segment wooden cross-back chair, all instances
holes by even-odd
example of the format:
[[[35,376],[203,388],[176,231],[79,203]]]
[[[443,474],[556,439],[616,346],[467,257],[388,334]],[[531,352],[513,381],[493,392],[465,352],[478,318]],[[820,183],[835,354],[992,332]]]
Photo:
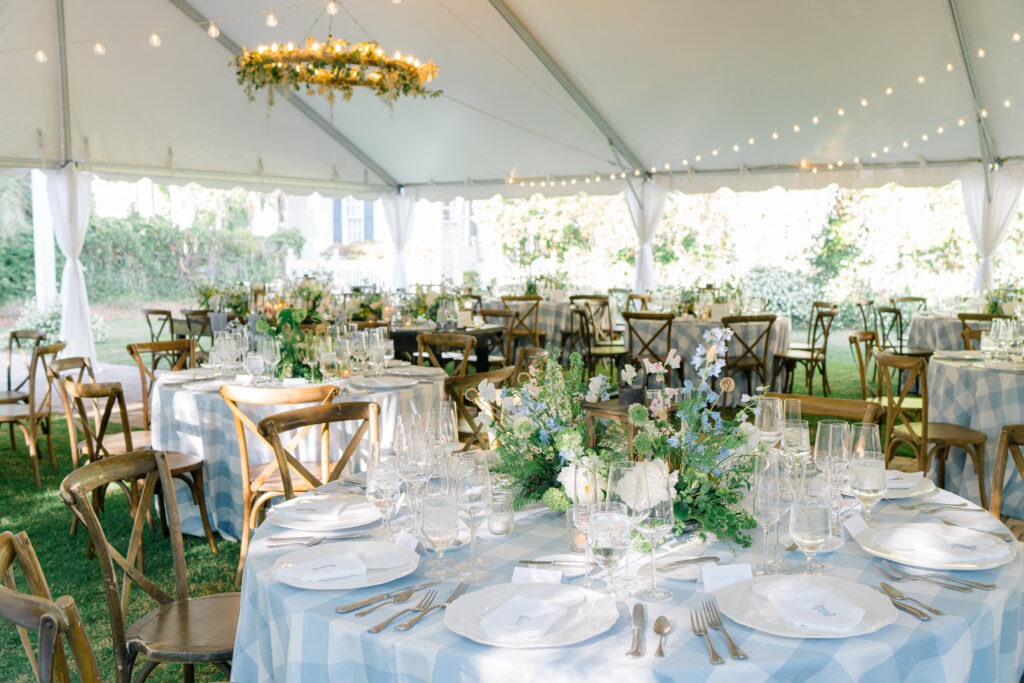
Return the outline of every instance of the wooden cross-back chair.
[[[417,365],[424,365],[425,360],[435,367],[445,369],[445,353],[454,361],[455,366],[452,372],[452,376],[466,375],[471,353],[476,345],[476,338],[471,335],[447,333],[421,333],[416,336],[417,344]]]
[[[814,311],[814,320],[809,335],[810,344],[806,349],[794,348],[775,354],[773,362],[773,374],[772,383],[775,384],[780,373],[784,376],[782,389],[791,394],[794,382],[796,366],[803,365],[805,372],[807,394],[813,393],[813,380],[816,369],[821,374],[823,394],[826,398],[831,391],[827,370],[827,355],[828,341],[832,325],[839,312],[837,308],[825,309],[817,307]]]
[[[445,398],[455,403],[461,445],[458,451],[465,451],[476,447],[486,450],[492,446],[490,436],[484,426],[479,423],[478,418],[480,412],[486,412],[494,421],[500,418],[500,406],[483,400],[478,396],[465,396],[468,390],[475,389],[485,380],[500,389],[513,375],[514,367],[508,366],[497,370],[458,377],[447,377],[444,382]]]
[[[479,315],[481,310],[484,308],[483,303],[483,296],[474,294],[464,295],[464,298],[473,302],[471,310],[474,315]]]
[[[511,340],[513,339],[512,330],[515,320],[515,313],[508,309],[494,309],[482,308],[479,313],[484,319],[489,324],[502,326],[504,329],[500,336],[500,342],[496,345],[499,350],[497,354],[492,353],[490,357],[491,362],[506,363],[511,356]]]
[[[8,341],[6,382],[6,391],[0,391],[0,404],[17,403],[26,403],[29,397],[27,388],[32,360],[32,350],[46,340],[46,334],[38,331],[24,329],[10,332]],[[15,352],[20,360],[19,366],[24,368],[26,374],[17,384],[13,383],[12,374],[14,366]],[[15,449],[15,433],[14,424],[10,423],[8,428],[11,447]]]
[[[208,309],[183,310],[185,321],[185,328],[188,338],[195,344],[195,353],[197,360],[204,361],[208,359],[209,351],[212,346],[213,340],[212,328]]]
[[[605,295],[574,295],[569,298],[572,305],[581,309],[587,314],[594,339],[594,343],[600,345],[608,345],[622,342],[622,334],[616,334],[612,317],[609,297]]]
[[[900,297],[890,297],[890,304],[895,307],[905,308],[911,312],[916,312],[926,310],[927,301],[926,297],[906,296]]]
[[[538,370],[542,370],[547,358],[547,350],[537,347],[524,347],[519,349],[513,375],[513,382],[517,384],[521,383],[523,378],[523,373],[526,373],[530,366],[535,364],[538,366]]]
[[[873,357],[872,353],[876,345],[876,336],[873,330],[862,330],[853,332],[849,335],[848,339],[852,354],[856,360],[860,383],[861,400],[867,400],[873,397],[877,397],[877,392],[871,389],[869,382],[869,364]],[[877,383],[877,371],[875,379]]]
[[[905,340],[905,331],[902,312],[900,308],[893,306],[877,306],[875,310],[875,330],[877,337],[877,348],[883,351],[895,354],[926,358],[931,356],[933,350],[909,347]]]
[[[879,403],[869,401],[852,399],[842,399],[785,393],[776,393],[768,392],[765,396],[782,399],[796,399],[801,402],[801,415],[823,418],[830,418],[881,425],[887,413]]]
[[[874,311],[874,300],[870,299],[859,299],[854,302],[861,317],[864,330],[873,330],[875,322]]]
[[[172,334],[173,320],[172,311],[168,309],[152,308],[146,308],[140,309],[143,315],[150,333],[150,342],[166,341],[166,335]]]
[[[610,344],[598,342],[592,327],[590,317],[584,309],[576,307],[572,309],[572,313],[581,332],[581,339],[583,351],[582,358],[587,368],[589,375],[593,375],[596,371],[598,365],[608,362],[612,367],[613,374],[620,363],[627,356],[627,348],[622,343]]]
[[[41,683],[70,683],[71,679],[62,639],[67,642],[78,672],[78,678],[85,683],[102,683],[94,654],[74,600],[68,595],[53,599],[42,569],[28,536],[23,532],[16,534],[4,530],[0,535],[0,576],[4,584],[0,587],[0,617],[15,625],[35,678]],[[27,583],[28,593],[18,592],[12,568],[19,567]],[[28,634],[29,629],[37,634],[38,647],[34,648]]]
[[[790,344],[790,349],[810,350],[815,344],[815,336],[819,324],[818,317],[821,312],[830,311],[837,308],[834,303],[819,301],[812,302],[811,311],[805,342],[795,342]]]
[[[542,298],[536,295],[525,295],[521,296],[501,296],[503,307],[513,312],[514,316],[510,330],[509,350],[513,349],[518,345],[518,341],[523,338],[528,338],[532,340],[532,346],[543,347],[546,332],[539,329],[539,311]]]
[[[83,458],[90,463],[152,447],[152,435],[149,430],[132,432],[128,427],[128,413],[121,383],[83,383],[51,374],[51,379],[61,385],[72,453],[73,467],[77,469]],[[213,553],[219,552],[208,518],[203,477],[203,456],[167,451],[166,456],[171,468],[172,476],[185,484],[199,510],[204,532]],[[166,536],[168,532],[165,505],[166,493],[162,488],[157,491],[161,503],[159,507],[162,529]],[[99,490],[95,503],[98,511],[103,507],[104,490]],[[122,427],[121,433],[107,433],[110,426],[119,423]],[[79,442],[75,429],[82,431],[83,439]],[[73,520],[72,533],[77,529]],[[127,495],[129,487],[123,486]],[[116,414],[120,419],[111,419]]]
[[[226,385],[220,388],[220,394],[232,413],[239,447],[241,474],[243,526],[240,541],[240,554],[235,580],[236,587],[240,584],[252,529],[258,526],[269,500],[274,497],[283,495],[283,485],[279,468],[276,458],[264,464],[250,463],[247,435],[252,434],[273,453],[273,446],[263,437],[255,421],[242,410],[242,406],[309,405],[329,405],[338,393],[338,388],[330,385],[310,386],[291,388],[266,388]],[[301,442],[312,428],[311,425],[299,430],[284,447],[290,452]]]
[[[933,458],[938,460],[938,487],[945,488],[945,462],[952,447],[962,448],[971,459],[979,481],[982,507],[987,507],[984,469],[986,435],[982,432],[955,424],[933,422],[928,419],[927,364],[925,358],[886,353],[876,349],[873,354],[879,370],[880,382],[885,400],[886,419],[885,436],[887,444],[885,454],[886,464],[890,463],[897,449],[902,443],[914,451],[919,471],[927,472]],[[910,387],[919,382],[921,393],[921,410],[916,413],[904,407]],[[894,389],[893,375],[905,376],[902,385]]]
[[[1019,477],[1024,478],[1024,453],[1022,449],[1024,445],[1024,423],[1014,425],[1003,425],[996,451],[996,457],[992,473],[993,479],[989,504],[989,510],[997,519],[1001,519],[1001,513],[1005,474],[1009,458],[1012,457]]]
[[[623,313],[623,318],[626,324],[627,340],[627,361],[635,367],[642,368],[643,359],[664,363],[672,347],[672,323],[675,316],[671,313],[662,313],[642,311]],[[652,330],[653,334],[644,334],[638,326],[646,322]],[[678,372],[680,384],[684,382],[684,364],[681,363]]]
[[[15,426],[21,431],[27,446],[32,467],[34,480],[37,487],[41,486],[38,464],[40,458],[39,447],[40,434],[46,434],[49,458],[52,466],[56,470],[56,462],[52,441],[51,409],[52,405],[52,385],[48,380],[48,365],[66,346],[65,341],[49,345],[39,344],[32,348],[29,370],[26,403],[0,403],[0,424],[7,423],[12,433],[12,451],[14,447],[13,431]]]
[[[140,373],[141,401],[141,427],[148,431],[151,426],[151,394],[153,383],[156,379],[155,370],[158,359],[167,359],[170,366],[169,371],[176,371],[195,367],[195,343],[190,339],[130,344],[126,346],[127,352],[136,363]],[[144,361],[146,354],[151,358],[149,364]]]
[[[957,316],[962,325],[961,334],[964,350],[973,350],[980,347],[981,333],[986,331],[994,319],[1008,319],[1009,316],[994,314],[964,313],[959,313]]]
[[[632,293],[627,296],[625,311],[630,312],[634,312],[647,311],[651,300],[650,294],[634,294]]]
[[[174,491],[171,465],[166,455],[159,451],[143,450],[89,463],[69,474],[60,485],[60,497],[85,527],[96,552],[111,628],[113,656],[117,683],[129,683],[139,655],[146,659],[134,681],[142,681],[162,662],[182,663],[186,682],[194,680],[194,665],[200,663],[212,663],[229,675],[239,608],[239,593],[226,593],[190,598],[178,507]],[[163,489],[174,576],[174,590],[169,593],[163,591],[141,568],[142,531],[157,488]],[[133,521],[126,552],[122,553],[109,542],[91,502],[93,492],[119,481],[141,482],[140,493],[132,512]],[[133,583],[157,603],[156,607],[129,626],[128,605]]]
[[[307,491],[338,478],[365,439],[370,446],[379,443],[379,404],[372,402],[347,402],[313,406],[287,411],[264,418],[257,426],[260,434],[273,448],[280,477],[281,492],[287,500],[293,498],[296,490]],[[282,433],[318,426],[320,441],[320,459],[316,461],[301,461],[295,454],[295,446],[288,448],[281,440]],[[356,430],[338,459],[332,459],[330,440],[330,426],[342,422],[358,422]]]
[[[971,351],[980,348],[981,338],[983,330],[975,328],[969,328],[960,330],[964,350]]]
[[[755,373],[760,380],[760,385],[768,385],[768,364],[769,344],[776,316],[771,314],[745,316],[727,316],[722,318],[722,325],[733,331],[733,337],[727,348],[725,369],[746,374],[751,389],[757,386],[752,380]]]

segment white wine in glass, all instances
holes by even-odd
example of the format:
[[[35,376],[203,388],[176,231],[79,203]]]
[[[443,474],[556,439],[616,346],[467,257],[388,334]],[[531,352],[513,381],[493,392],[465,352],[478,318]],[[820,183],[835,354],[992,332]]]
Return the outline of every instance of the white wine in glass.
[[[871,511],[874,506],[885,494],[887,490],[886,473],[882,454],[868,451],[859,457],[855,455],[851,460],[850,469],[850,488],[863,506],[865,519],[871,522]]]
[[[791,508],[789,529],[791,537],[806,557],[806,566],[805,573],[809,574],[814,573],[813,557],[828,540],[831,536],[831,528],[829,510],[829,500],[812,497],[794,502]]]

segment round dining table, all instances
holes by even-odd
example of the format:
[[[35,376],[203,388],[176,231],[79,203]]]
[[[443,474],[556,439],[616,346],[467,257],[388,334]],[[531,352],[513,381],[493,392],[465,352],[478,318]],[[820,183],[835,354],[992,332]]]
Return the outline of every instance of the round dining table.
[[[1024,363],[988,362],[977,360],[960,360],[938,353],[928,363],[929,421],[956,424],[983,432],[986,436],[985,456],[986,495],[990,494],[997,447],[1003,425],[1024,423]],[[962,449],[953,448],[946,461],[945,488],[977,503],[981,501],[978,480],[972,462]],[[1003,498],[1001,514],[1024,519],[1024,481],[1011,460],[1007,464],[1003,486]],[[937,467],[933,461],[929,475],[937,481]]]
[[[647,604],[644,656],[626,657],[632,638],[630,615],[635,598],[617,603],[618,618],[609,630],[577,644],[554,648],[510,649],[479,644],[447,629],[441,612],[434,611],[412,629],[401,633],[391,626],[376,634],[366,631],[399,609],[386,605],[365,618],[335,611],[339,606],[427,581],[419,571],[387,584],[347,591],[298,589],[277,581],[269,570],[276,559],[300,546],[268,548],[267,537],[300,533],[266,523],[258,528],[245,566],[231,680],[248,682],[281,681],[411,681],[520,683],[524,681],[567,682],[766,681],[963,681],[1017,683],[1024,668],[1024,559],[1015,541],[1010,562],[992,570],[952,572],[964,578],[995,584],[995,589],[961,593],[920,581],[897,584],[907,594],[931,604],[946,613],[924,622],[900,611],[893,622],[876,631],[855,637],[810,639],[776,636],[724,619],[728,632],[749,659],[731,659],[721,632],[711,631],[711,638],[726,660],[723,665],[711,665],[704,640],[690,630],[690,612],[713,598],[699,582],[659,579],[659,586],[674,593],[667,603]],[[479,540],[480,554],[492,562],[493,583],[508,583],[519,560],[568,550],[565,515],[537,508],[518,512],[514,531],[506,536],[491,536],[482,528]],[[877,559],[863,551],[855,540],[847,540],[838,550],[824,557],[835,567],[828,575],[878,589],[881,579]],[[982,513],[918,514],[881,501],[874,509],[881,522],[934,521],[944,518],[1006,531],[994,518],[977,519]],[[689,543],[672,552],[719,556],[722,563],[753,564],[760,562],[761,532],[756,529],[751,548],[734,550],[722,543]],[[663,658],[653,656],[657,640],[650,626],[662,614],[672,622]],[[444,581],[436,587],[439,602],[451,592],[456,584]],[[648,576],[649,565],[633,564],[641,576]],[[449,551],[457,560],[466,558],[468,550]],[[329,541],[342,553],[346,541]],[[801,561],[797,553],[784,553],[788,560]],[[947,491],[937,495],[959,501]]]
[[[238,438],[232,412],[219,393],[220,383],[208,380],[171,385],[167,375],[161,375],[154,384],[152,391],[152,422],[153,448],[204,457],[204,480],[208,514],[212,528],[227,539],[239,539],[242,527],[242,494],[243,486]],[[423,414],[439,406],[443,396],[443,371],[435,375],[421,378],[411,386],[399,389],[367,391],[354,387],[351,380],[341,380],[341,391],[334,401],[374,401],[380,406],[379,431],[382,441],[389,442],[399,415],[404,413]],[[175,482],[183,533],[204,536],[199,511],[184,483]],[[274,453],[254,434],[246,434],[250,464],[263,464],[274,460]],[[244,411],[256,421],[270,415],[303,406],[245,406]],[[356,429],[350,425],[334,425],[331,432],[331,444],[346,443]],[[299,453],[316,453],[317,441],[312,432],[300,447]]]
[[[907,334],[907,347],[935,350],[958,350],[964,348],[961,333],[963,326],[955,314],[944,313],[918,312],[913,314]]]

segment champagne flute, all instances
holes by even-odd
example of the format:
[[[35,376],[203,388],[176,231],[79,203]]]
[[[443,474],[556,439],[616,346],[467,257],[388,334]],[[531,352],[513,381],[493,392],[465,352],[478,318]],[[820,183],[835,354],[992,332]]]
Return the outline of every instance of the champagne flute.
[[[872,507],[885,495],[887,488],[884,455],[877,451],[855,451],[851,457],[850,466],[851,481],[850,488],[862,505],[865,519],[869,524],[873,523],[872,514]]]
[[[429,578],[442,580],[452,578],[458,574],[454,568],[446,564],[444,556],[447,547],[456,539],[458,530],[458,508],[454,499],[448,495],[429,495],[422,500],[421,525],[421,530],[423,537],[438,555],[436,565],[425,570],[424,575]]]
[[[578,503],[569,506],[568,511],[572,521],[573,527],[583,535],[585,539],[584,545],[585,553],[585,576],[574,579],[571,583],[587,588],[595,589],[603,586],[603,582],[591,578],[591,560],[590,529],[593,504]]]
[[[827,477],[823,477],[812,465],[804,468],[798,477],[798,486],[790,510],[789,531],[793,540],[805,555],[806,561],[804,572],[809,574],[831,570],[831,566],[821,562],[814,562],[814,556],[832,536],[832,529],[830,517],[831,499],[831,483]]]
[[[849,427],[846,422],[838,420],[821,420],[817,426],[814,459],[815,466],[825,474],[831,484],[830,508],[833,533],[838,534],[840,530],[840,512],[842,505],[841,493],[848,480],[847,450]]]
[[[760,402],[757,408],[754,425],[759,430],[761,442],[773,447],[778,443],[782,435],[782,402],[779,398],[765,397]]]
[[[779,459],[766,455],[755,460],[753,478],[753,515],[755,519],[764,529],[763,561],[762,570],[757,573],[760,575],[773,573],[773,567],[768,560],[768,540],[772,526],[778,523],[784,508],[783,492],[782,488],[784,484]]]
[[[642,499],[637,502],[638,507],[645,507],[649,513],[638,529],[651,546],[651,583],[650,588],[639,593],[638,597],[643,601],[654,602],[665,602],[673,597],[672,592],[657,588],[656,551],[659,542],[667,536],[671,536],[675,520],[674,507],[675,492],[668,477],[663,477],[657,472],[651,472],[644,466],[640,480],[640,488]]]
[[[400,493],[402,483],[397,466],[397,459],[392,452],[377,443],[371,445],[370,457],[367,462],[366,483],[366,499],[378,507],[385,519],[383,538],[390,543],[392,539],[391,526],[392,508]]]
[[[477,548],[477,530],[487,518],[490,512],[491,503],[489,475],[486,463],[473,459],[460,463],[456,497],[460,519],[471,531],[471,551],[470,560],[464,565],[465,573],[460,576],[460,581],[472,584],[485,583],[492,578],[490,573],[478,567]]]
[[[650,510],[642,507],[636,507],[639,500],[638,492],[640,485],[635,462],[631,461],[612,462],[609,469],[607,492],[607,502],[619,502],[624,504],[630,524],[631,534],[648,515]],[[625,575],[619,579],[619,584],[628,590],[634,590],[646,583],[645,579],[631,572],[631,558],[632,552],[627,552],[626,556]]]
[[[611,579],[612,572],[629,552],[631,536],[631,524],[624,504],[615,502],[601,502],[591,506],[589,531],[587,544],[596,561],[604,568],[608,576],[608,582],[604,592],[616,600],[625,600],[629,596],[628,592],[616,586]]]

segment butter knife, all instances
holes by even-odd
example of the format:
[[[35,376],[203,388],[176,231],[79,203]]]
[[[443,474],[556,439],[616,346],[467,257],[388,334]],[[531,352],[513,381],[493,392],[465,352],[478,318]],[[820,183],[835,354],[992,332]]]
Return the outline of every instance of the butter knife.
[[[582,568],[586,566],[586,562],[582,560],[578,561],[570,560],[519,560],[518,563],[524,565],[533,566],[557,567],[561,566],[573,568]],[[597,566],[593,561],[591,564],[592,567]]]
[[[408,590],[408,586],[395,591],[378,595],[347,605],[340,606],[335,609],[339,613],[344,613],[351,612],[381,601],[391,599]],[[434,581],[415,586],[413,590],[414,593],[418,591],[438,585],[439,581]]]
[[[661,571],[696,564],[711,563],[720,561],[720,558],[716,556],[703,556],[705,557],[690,558],[673,561],[658,565],[656,568]]]
[[[898,609],[914,616],[923,621],[929,621],[932,617],[924,611],[911,606],[890,597],[890,600],[894,607]]]
[[[643,633],[645,629],[646,621],[645,606],[641,603],[637,603],[634,607],[632,613],[632,627],[633,635],[632,646],[625,656],[634,657],[640,657],[643,653]]]

